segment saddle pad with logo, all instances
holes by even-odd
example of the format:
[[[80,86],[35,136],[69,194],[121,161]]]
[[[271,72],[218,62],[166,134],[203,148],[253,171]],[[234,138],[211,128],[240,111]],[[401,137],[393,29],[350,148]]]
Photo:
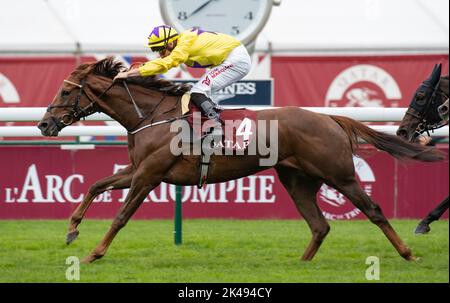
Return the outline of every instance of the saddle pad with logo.
[[[252,141],[256,132],[256,113],[257,112],[243,108],[241,109],[236,109],[220,110],[220,119],[222,122],[222,128],[224,135],[221,142],[213,146],[225,149],[230,149],[234,151],[244,151]],[[192,113],[192,115],[188,117],[187,121],[191,126],[196,136],[203,136],[208,129],[215,123],[203,116],[195,104],[186,102],[188,97],[184,97],[183,115],[187,112]]]

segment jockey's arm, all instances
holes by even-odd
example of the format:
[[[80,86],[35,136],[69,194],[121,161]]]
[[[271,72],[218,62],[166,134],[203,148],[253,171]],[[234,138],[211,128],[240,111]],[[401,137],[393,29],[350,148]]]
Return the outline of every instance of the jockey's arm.
[[[177,66],[187,61],[189,57],[189,53],[192,46],[197,36],[193,33],[187,33],[178,39],[177,45],[170,54],[170,55],[164,58],[161,58],[150,61],[139,67],[140,76],[150,76],[159,74],[163,74],[172,68]]]
[[[164,58],[160,58],[147,62],[139,67],[126,72],[122,72],[117,75],[113,80],[124,79],[128,77],[139,76],[149,76],[166,73],[170,69],[179,65],[182,63],[186,62],[189,57],[189,52],[192,45],[197,37],[195,33],[189,32],[178,39],[177,46],[173,50],[170,55]]]

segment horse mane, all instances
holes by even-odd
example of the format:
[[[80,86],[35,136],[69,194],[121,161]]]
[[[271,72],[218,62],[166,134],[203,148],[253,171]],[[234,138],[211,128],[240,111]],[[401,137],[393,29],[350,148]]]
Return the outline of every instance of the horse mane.
[[[86,63],[82,64],[72,73],[75,74],[82,79],[91,73],[97,75],[107,77],[112,79],[120,72],[124,71],[127,69],[123,63],[119,61],[115,61],[115,57],[108,57],[93,63]],[[182,84],[177,84],[171,81],[159,78],[155,76],[142,77],[131,77],[127,79],[127,83],[135,84],[146,88],[176,96],[181,96],[192,88],[190,85]]]

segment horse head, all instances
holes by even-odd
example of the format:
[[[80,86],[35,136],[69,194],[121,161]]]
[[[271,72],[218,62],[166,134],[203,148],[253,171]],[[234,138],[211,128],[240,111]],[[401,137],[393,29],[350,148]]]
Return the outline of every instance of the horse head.
[[[436,64],[431,74],[417,89],[411,101],[407,111],[397,131],[397,135],[411,142],[415,141],[420,134],[426,131],[437,128],[442,123],[442,119],[439,113],[439,108],[448,98],[448,76],[441,77],[442,64]]]
[[[64,127],[71,125],[79,120],[96,112],[104,112],[128,129],[160,110],[164,109],[165,105],[157,106],[166,96],[180,96],[189,90],[191,86],[175,84],[169,81],[155,77],[135,77],[127,79],[127,83],[132,84],[131,89],[137,101],[140,101],[144,115],[147,109],[146,117],[137,117],[135,113],[134,101],[123,85],[113,83],[112,79],[121,71],[126,69],[121,61],[115,61],[112,56],[99,61],[78,66],[63,83],[47,110],[46,114],[38,124],[43,136],[57,136]],[[115,89],[111,89],[114,85]]]
[[[45,115],[38,124],[38,127],[41,131],[42,135],[47,136],[57,136],[62,129],[77,122],[81,119],[94,113],[99,111],[97,100],[99,99],[93,92],[94,81],[88,81],[88,76],[94,73],[101,65],[105,64],[105,60],[110,60],[109,58],[93,63],[85,63],[78,66],[62,84],[50,105],[47,108]],[[116,62],[118,69],[122,67],[121,62]]]

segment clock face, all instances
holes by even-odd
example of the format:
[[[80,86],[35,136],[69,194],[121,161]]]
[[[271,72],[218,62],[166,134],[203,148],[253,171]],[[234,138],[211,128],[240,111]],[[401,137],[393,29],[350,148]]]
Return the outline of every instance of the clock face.
[[[244,42],[255,38],[258,33],[263,27],[269,16],[272,5],[272,0],[162,0],[160,3],[164,19],[169,22],[176,28],[180,30],[185,30],[194,27],[199,27],[206,30],[218,32],[231,35]]]

